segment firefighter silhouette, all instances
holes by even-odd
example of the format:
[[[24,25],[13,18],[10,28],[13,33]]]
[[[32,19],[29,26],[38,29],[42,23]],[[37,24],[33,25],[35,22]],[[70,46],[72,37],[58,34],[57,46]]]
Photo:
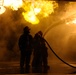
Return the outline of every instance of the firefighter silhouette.
[[[23,30],[23,34],[21,35],[19,39],[19,44],[18,42],[19,45],[21,58],[20,56],[20,73],[29,73],[30,69],[30,62],[32,50],[32,40],[33,38],[31,34],[30,36],[30,30],[28,26],[26,26]]]
[[[47,61],[48,55],[47,49],[44,38],[42,36],[43,33],[40,31],[39,32],[35,34],[34,39],[34,50],[33,55],[34,55],[32,63],[33,70],[32,71],[37,73],[38,72],[43,73],[41,72],[47,73],[48,67],[48,59]]]

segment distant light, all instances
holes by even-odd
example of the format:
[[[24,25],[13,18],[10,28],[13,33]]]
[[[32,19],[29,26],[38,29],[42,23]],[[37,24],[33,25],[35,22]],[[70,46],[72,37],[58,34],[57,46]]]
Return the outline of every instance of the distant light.
[[[76,19],[75,19],[71,22],[74,24],[76,24]]]
[[[6,9],[2,6],[0,6],[0,14],[3,14],[4,13]]]
[[[70,22],[65,23],[68,25],[69,23]]]
[[[0,6],[4,6],[3,5],[4,0],[0,0]]]
[[[72,19],[71,21],[67,21],[66,24],[69,25],[69,24],[72,25],[72,24],[76,25],[76,18]]]

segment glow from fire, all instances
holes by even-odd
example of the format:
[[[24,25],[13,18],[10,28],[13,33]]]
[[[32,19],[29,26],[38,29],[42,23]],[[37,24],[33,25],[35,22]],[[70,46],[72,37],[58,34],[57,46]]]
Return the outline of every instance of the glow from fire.
[[[48,15],[52,13],[53,13],[55,8],[59,6],[58,5],[55,1],[35,1],[33,2],[25,2],[23,8],[23,9],[26,11],[22,13],[22,14],[26,20],[27,21],[32,23],[33,24],[38,24],[39,22],[39,18],[42,18],[50,16]]]
[[[0,6],[0,14],[3,14],[4,13],[6,9],[2,6]]]
[[[35,24],[39,23],[39,21],[35,15],[34,16],[34,12],[30,12],[24,13],[23,11],[22,15],[23,15],[25,20],[33,24]]]
[[[76,26],[76,18],[75,18],[69,22],[65,23],[68,25],[69,24],[75,24]]]
[[[12,1],[8,0],[4,0],[4,6],[10,7],[10,8],[14,10],[19,10],[17,9],[21,7],[23,3],[22,4],[22,0],[10,0]]]
[[[72,23],[76,24],[76,20],[75,18],[72,22]]]
[[[1,8],[5,7],[4,6],[12,9],[13,10],[18,10],[18,8],[23,8],[24,9],[24,13],[23,11],[22,14],[25,20],[33,24],[38,24],[40,19],[46,17],[50,16],[48,15],[52,13],[53,13],[55,8],[59,6],[58,5],[55,1],[50,1],[40,0],[34,1],[36,0],[28,1],[30,0],[25,1],[27,0],[10,0],[12,1],[8,0],[3,0],[5,1],[1,0],[5,3],[3,3],[3,7]],[[4,10],[6,9],[1,9],[2,12],[3,10],[6,11]]]

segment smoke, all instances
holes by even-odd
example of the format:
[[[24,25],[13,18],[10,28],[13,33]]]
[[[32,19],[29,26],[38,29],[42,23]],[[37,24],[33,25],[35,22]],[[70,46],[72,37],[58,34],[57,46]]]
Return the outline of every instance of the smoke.
[[[71,41],[69,40],[68,43],[65,43],[65,42],[67,42],[67,41],[69,38],[67,38],[69,36],[65,37],[66,35],[65,35],[65,32],[63,32],[65,30],[65,27],[63,27],[64,28],[62,32],[63,32],[63,35],[65,35],[65,36],[61,37],[62,36],[62,33],[61,33],[61,36],[59,32],[58,33],[55,33],[56,30],[54,29],[54,32],[53,33],[50,33],[49,31],[51,31],[51,28],[49,30],[48,32],[45,31],[48,30],[49,27],[52,27],[52,28],[54,27],[55,28],[55,26],[57,26],[58,24],[56,24],[61,22],[61,20],[64,20],[65,18],[68,18],[70,15],[73,14],[74,11],[73,10],[75,9],[75,7],[72,9],[72,12],[70,7],[70,5],[73,7],[72,5],[74,5],[75,6],[75,3],[73,3],[69,5],[69,2],[66,1],[57,1],[58,4],[58,8],[55,9],[55,11],[50,15],[47,18],[42,18],[42,19],[40,19],[40,23],[36,25],[33,25],[29,23],[24,20],[23,16],[22,16],[22,13],[24,10],[21,8],[18,10],[16,11],[11,10],[11,9],[7,8],[6,12],[0,15],[0,59],[2,61],[2,60],[16,60],[19,59],[19,48],[18,48],[18,40],[23,31],[23,28],[28,25],[30,27],[31,31],[30,31],[32,35],[34,36],[35,33],[38,32],[40,29],[43,33],[46,32],[46,35],[48,35],[46,38],[48,39],[49,42],[50,42],[50,45],[52,45],[55,50],[58,50],[58,53],[60,54],[60,50],[63,50],[62,54],[63,53],[63,56],[65,57],[64,53],[66,53],[66,56],[69,50],[71,44],[68,45],[67,47],[68,51],[66,52],[66,50],[64,50],[64,47],[66,49],[66,46],[69,42],[72,42],[73,43],[72,41],[75,41],[73,40]],[[61,41],[59,42],[59,44],[58,44],[58,41],[61,39]],[[72,46],[71,49],[73,49],[73,47],[75,47],[75,46]],[[60,43],[63,43],[63,44],[61,44],[61,47],[60,47]],[[65,40],[64,44],[62,41]],[[69,13],[71,11],[72,13]],[[62,24],[59,24],[59,25],[62,25]],[[68,54],[68,56],[71,54]],[[57,38],[55,39],[55,37]],[[69,12],[68,9],[69,9]],[[67,15],[67,14],[69,14]],[[52,35],[52,34],[54,34]],[[74,49],[75,50],[75,48]],[[61,27],[62,28],[62,27]],[[59,28],[60,29],[60,28]],[[70,28],[71,29],[71,28]],[[67,30],[67,29],[66,29]],[[67,32],[67,31],[66,31]],[[69,32],[69,31],[68,31]],[[48,32],[49,32],[49,33]],[[49,35],[48,34],[49,34]],[[59,35],[59,36],[58,35]],[[52,36],[52,37],[51,36]],[[51,37],[51,38],[50,37]],[[64,38],[63,37],[64,37]],[[62,39],[61,38],[62,38]],[[66,39],[67,39],[67,40]],[[50,40],[50,41],[49,40]],[[59,48],[60,47],[60,48]],[[71,50],[70,50],[71,51]],[[70,52],[71,53],[71,52]],[[50,54],[49,54],[50,55]],[[72,56],[72,55],[71,55]],[[72,58],[73,58],[73,57]]]
[[[19,60],[20,54],[19,48],[18,45],[18,40],[20,36],[23,32],[23,28],[26,26],[29,26],[31,30],[32,31],[30,31],[33,36],[35,32],[36,33],[34,28],[39,28],[38,29],[40,28],[37,26],[34,27],[33,25],[25,21],[22,15],[23,10],[21,7],[18,11],[14,11],[8,8],[7,8],[6,12],[0,15],[0,61],[6,61]],[[37,29],[35,30],[38,31]]]
[[[75,57],[76,59],[76,53],[75,55],[76,51],[76,31],[75,33],[71,33],[69,36],[67,44],[67,55],[70,57],[67,59],[71,59],[72,61],[76,61]]]
[[[74,24],[70,25],[70,26],[65,24],[65,21],[64,23],[60,22],[60,25],[57,26],[49,30],[45,36],[45,38],[50,45],[52,49],[56,52],[57,55],[65,61],[70,62],[76,62],[76,58],[75,60],[76,54],[75,55],[76,51],[76,26]],[[51,51],[50,49],[48,50],[49,56],[49,62],[52,58],[53,60],[51,61],[55,61],[58,62],[58,61],[56,57]]]
[[[76,28],[75,24],[71,24],[73,23],[67,25],[66,23],[69,22],[75,18],[76,18],[75,13],[76,15],[76,9],[75,11],[76,7],[76,2],[72,2],[68,1],[70,2],[66,1],[60,1],[58,2],[59,6],[58,9],[51,15],[50,16],[48,20],[47,21],[49,22],[45,23],[48,25],[45,30],[44,32],[45,38],[48,42],[52,48],[57,54],[57,55],[63,59],[64,60],[68,62],[76,62],[76,58],[75,60],[76,56],[75,54],[76,52],[76,45],[75,47],[76,43]],[[49,56],[49,62],[51,62],[51,58],[53,62],[53,59],[55,63],[55,61],[58,62],[58,61],[55,56],[50,50],[50,49],[48,50]]]
[[[24,26],[25,25],[20,25],[23,23],[21,21],[23,20],[21,14],[21,10],[17,11],[13,11],[9,9],[7,9],[7,10],[4,14],[0,15],[0,51],[1,49],[0,56],[0,60],[5,60],[12,59],[16,54],[20,53],[19,52],[17,48],[15,50],[15,46],[17,46],[18,39],[21,33]],[[16,52],[17,50],[18,52],[18,53]],[[11,58],[10,56],[11,54]],[[12,56],[13,54],[14,56]]]

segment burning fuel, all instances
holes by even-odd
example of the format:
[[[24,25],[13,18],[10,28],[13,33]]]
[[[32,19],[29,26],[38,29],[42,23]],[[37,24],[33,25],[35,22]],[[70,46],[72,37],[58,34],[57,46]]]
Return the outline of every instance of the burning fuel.
[[[19,10],[17,9],[21,7],[23,2],[21,1],[23,0],[10,0],[12,1],[8,0],[4,0],[4,6],[9,7],[13,10]]]
[[[54,12],[54,9],[58,6],[55,1],[35,1],[34,3],[33,2],[29,2],[30,3],[26,2],[24,4],[23,8],[26,11],[21,14],[24,16],[25,19],[26,19],[26,21],[31,22],[32,24],[38,24],[39,23],[39,18],[44,18],[44,17],[48,17],[49,15],[50,14]],[[38,18],[38,17],[40,17]]]
[[[2,6],[0,6],[0,14],[3,14],[4,13],[6,9]]]
[[[1,7],[0,5],[1,9],[0,10],[1,13],[0,14],[4,13],[6,9],[4,8],[7,7],[15,11],[16,11],[20,8],[21,8],[25,11],[23,12],[22,13],[22,14],[25,20],[33,24],[38,24],[41,18],[48,17],[49,15],[49,14],[53,13],[55,8],[59,6],[58,5],[55,1],[51,1],[39,0],[35,0],[29,1],[31,0],[24,1],[26,0],[22,1],[24,0],[10,0],[12,1],[8,0],[1,0],[0,3]]]

